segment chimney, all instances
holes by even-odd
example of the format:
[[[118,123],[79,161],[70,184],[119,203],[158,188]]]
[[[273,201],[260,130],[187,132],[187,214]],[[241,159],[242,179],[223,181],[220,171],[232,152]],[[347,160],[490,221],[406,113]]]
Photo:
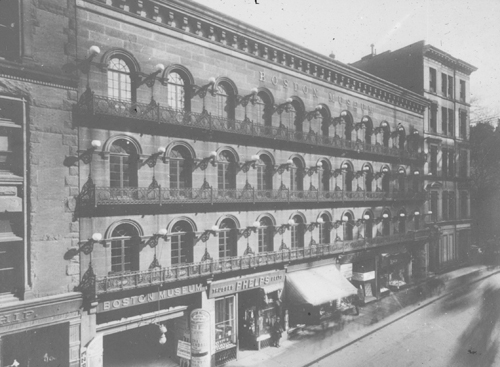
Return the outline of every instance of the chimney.
[[[335,59],[335,53],[334,55],[333,50],[329,55],[330,58]]]
[[[373,43],[369,46],[371,46],[371,55],[372,57],[376,55],[376,50],[374,49],[374,45]]]

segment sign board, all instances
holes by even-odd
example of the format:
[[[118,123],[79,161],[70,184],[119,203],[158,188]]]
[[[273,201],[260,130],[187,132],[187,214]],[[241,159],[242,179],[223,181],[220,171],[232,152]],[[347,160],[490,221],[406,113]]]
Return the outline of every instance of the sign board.
[[[369,272],[361,273],[357,272],[353,272],[352,275],[352,280],[361,281],[367,281],[375,279],[375,271],[371,271]]]
[[[210,284],[208,297],[211,298],[220,297],[244,291],[268,286],[278,284],[284,285],[285,277],[285,270],[280,270],[278,271],[272,271],[229,279],[214,282]]]
[[[100,302],[97,307],[97,313],[100,313],[133,306],[153,302],[157,302],[163,300],[201,292],[206,290],[205,286],[201,284],[193,284],[185,286],[143,294],[107,301]]]
[[[177,351],[177,356],[181,358],[187,359],[187,360],[191,359],[191,344],[182,340],[178,340]]]
[[[352,270],[353,266],[352,263],[348,263],[346,264],[340,264],[339,270],[342,276],[347,279],[351,279],[353,275],[353,271]]]
[[[191,330],[191,352],[193,356],[197,356],[205,354],[209,354],[210,348],[211,335],[210,330],[210,314],[208,311],[201,309],[196,309],[191,312],[190,318]]]

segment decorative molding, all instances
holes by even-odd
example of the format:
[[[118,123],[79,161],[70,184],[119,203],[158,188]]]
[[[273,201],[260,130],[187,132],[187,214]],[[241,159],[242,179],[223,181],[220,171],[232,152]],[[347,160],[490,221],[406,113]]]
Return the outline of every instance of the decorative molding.
[[[169,5],[150,2],[155,6],[159,6],[158,11],[150,16],[141,16],[120,7],[106,5],[95,0],[80,0],[79,3],[90,3],[124,12],[131,16],[159,25],[158,19],[165,20],[164,26],[182,33],[188,33],[195,38],[199,38],[211,43],[217,43],[223,46],[259,59],[266,60],[264,56],[271,51],[272,55],[271,62],[278,63],[277,53],[281,54],[281,62],[282,66],[315,79],[356,91],[359,93],[416,113],[423,114],[428,103],[420,96],[384,80],[375,79],[369,74],[342,63],[333,60],[328,57],[306,49],[301,50],[283,40],[279,42],[273,39],[270,34],[254,28],[249,32],[244,25],[240,25],[229,20],[221,21],[219,13],[206,9],[201,9],[198,3],[196,8],[192,5],[184,2],[172,1]],[[325,71],[317,74],[318,67]],[[190,24],[199,24],[199,27],[191,27]],[[409,94],[411,98],[402,97]],[[247,46],[254,43],[254,47]],[[220,35],[218,40],[215,34]]]

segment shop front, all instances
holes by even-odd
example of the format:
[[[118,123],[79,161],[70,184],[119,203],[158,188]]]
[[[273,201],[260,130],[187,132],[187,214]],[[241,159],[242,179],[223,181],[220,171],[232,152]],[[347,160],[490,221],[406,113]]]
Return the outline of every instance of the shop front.
[[[216,281],[212,282],[209,286],[208,299],[214,299],[215,315],[215,362],[217,366],[237,358],[237,349],[251,349],[258,350],[269,345],[271,336],[269,331],[281,313],[281,294],[284,286],[285,274],[283,270],[272,271]]]
[[[395,291],[399,290],[407,286],[410,282],[412,274],[412,264],[411,255],[404,246],[397,249],[386,250],[380,254],[380,258],[378,266],[378,279],[381,292],[388,290]]]
[[[353,262],[353,271],[351,280],[353,284],[356,288],[362,290],[358,292],[361,302],[365,304],[372,302],[376,300],[376,286],[377,288],[376,279],[376,261],[374,256],[369,258],[355,259]]]
[[[189,283],[176,286],[165,287],[152,290],[143,290],[139,293],[120,293],[120,298],[115,295],[108,295],[99,300],[96,309],[96,333],[84,350],[87,366],[94,367],[117,367],[178,366],[183,356],[181,349],[190,348],[191,336],[189,322],[190,312],[194,309],[201,306],[201,294],[207,289],[203,283]]]
[[[82,301],[81,296],[76,293],[27,301],[19,302],[12,306],[3,308],[0,312],[0,366],[10,366],[71,367],[79,365],[79,355],[80,343],[79,332],[81,317],[80,309]]]
[[[341,273],[335,264],[321,266],[308,268],[295,271],[293,268],[289,268],[286,276],[285,296],[286,306],[289,311],[289,326],[293,327],[299,325],[317,325],[330,317],[334,318],[338,313],[344,311],[345,306],[353,303],[348,299],[357,294],[357,290]]]

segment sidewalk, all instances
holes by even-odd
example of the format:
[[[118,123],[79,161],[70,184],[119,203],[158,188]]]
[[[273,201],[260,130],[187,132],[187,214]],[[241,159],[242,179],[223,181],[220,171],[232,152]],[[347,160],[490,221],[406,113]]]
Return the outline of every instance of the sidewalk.
[[[232,367],[248,366],[272,367],[308,366],[323,356],[344,348],[411,313],[431,303],[444,296],[458,287],[487,277],[500,272],[500,267],[490,267],[483,265],[473,265],[438,275],[402,290],[394,293],[361,308],[359,316],[344,316],[345,323],[342,329],[340,325],[331,324],[327,330],[323,330],[318,326],[307,327],[291,340],[282,339],[280,348],[269,347],[258,351],[239,351],[239,360],[230,362],[225,366]]]

